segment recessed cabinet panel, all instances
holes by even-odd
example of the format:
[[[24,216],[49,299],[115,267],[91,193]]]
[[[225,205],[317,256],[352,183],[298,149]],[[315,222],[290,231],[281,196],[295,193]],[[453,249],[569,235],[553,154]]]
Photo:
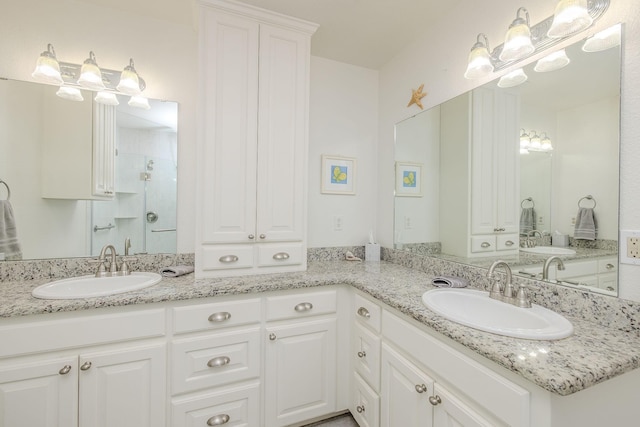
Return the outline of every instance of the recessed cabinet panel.
[[[354,374],[353,396],[350,411],[360,427],[378,427],[380,422],[380,399],[376,392],[357,374]]]
[[[273,267],[302,264],[307,252],[304,249],[302,243],[280,244],[266,244],[258,246],[258,265],[262,267]]]
[[[481,416],[470,407],[450,393],[439,384],[435,384],[434,396],[437,400],[438,404],[434,406],[433,416],[434,426],[481,427],[495,427],[500,424],[494,422],[490,422]]]
[[[376,392],[380,390],[380,338],[368,329],[358,324],[354,324],[354,334],[352,338],[352,358],[355,371],[361,375]]]
[[[325,314],[335,313],[337,309],[336,290],[327,290],[329,291],[303,292],[293,295],[285,295],[266,297],[267,321],[300,318]]]
[[[247,300],[218,302],[207,304],[199,304],[173,308],[173,329],[174,333],[181,333],[206,330],[217,330],[230,327],[260,322],[261,316],[261,300],[257,298]]]
[[[204,271],[234,269],[248,269],[254,266],[254,250],[253,246],[247,245],[233,245],[213,246],[202,247],[201,268]]]

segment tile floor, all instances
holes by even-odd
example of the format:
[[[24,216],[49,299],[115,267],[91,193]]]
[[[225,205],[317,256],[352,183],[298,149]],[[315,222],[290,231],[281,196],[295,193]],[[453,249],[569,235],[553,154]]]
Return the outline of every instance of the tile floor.
[[[330,419],[311,424],[304,427],[358,427],[358,425],[350,414],[346,414],[344,415],[338,416]]]

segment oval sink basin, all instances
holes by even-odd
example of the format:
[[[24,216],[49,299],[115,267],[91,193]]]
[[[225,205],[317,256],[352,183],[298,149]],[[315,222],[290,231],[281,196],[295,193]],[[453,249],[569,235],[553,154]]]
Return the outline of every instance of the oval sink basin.
[[[520,251],[530,253],[536,254],[557,255],[575,255],[576,251],[571,249],[559,247],[547,246],[537,246],[530,248],[520,248]]]
[[[97,277],[91,275],[59,280],[39,286],[32,291],[32,295],[37,298],[46,299],[73,299],[99,297],[128,292],[145,288],[154,285],[159,282],[162,278],[160,274],[149,272],[135,272],[125,276],[103,277]]]
[[[556,340],[570,336],[573,332],[573,326],[567,319],[557,313],[535,304],[530,308],[522,308],[490,298],[488,292],[478,290],[449,288],[440,288],[425,292],[422,297],[424,305],[433,311],[447,319],[466,326],[495,334],[518,338],[541,340]]]

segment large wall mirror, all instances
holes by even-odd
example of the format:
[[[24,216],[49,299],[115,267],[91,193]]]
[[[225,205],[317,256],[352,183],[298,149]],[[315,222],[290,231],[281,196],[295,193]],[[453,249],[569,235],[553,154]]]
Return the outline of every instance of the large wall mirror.
[[[123,254],[125,238],[131,239],[131,253],[176,253],[177,137],[177,103],[150,99],[150,109],[133,108],[127,104],[128,98],[118,95],[119,105],[112,109],[111,121],[114,147],[108,151],[114,164],[113,188],[106,197],[93,197],[82,194],[81,189],[90,187],[92,168],[97,167],[92,152],[92,142],[96,136],[95,93],[82,91],[84,101],[72,101],[56,97],[57,87],[29,82],[0,79],[0,179],[7,185],[0,185],[0,200],[9,200],[14,213],[14,220],[21,252],[18,256],[0,245],[0,260],[37,259],[97,256],[104,244],[112,244]],[[64,178],[68,184],[57,184]]]
[[[488,266],[497,259],[507,260],[516,274],[542,279],[544,260],[558,255],[566,270],[558,270],[555,259],[543,280],[612,295],[617,294],[618,247],[620,88],[621,59],[620,36],[618,42],[603,50],[584,51],[585,39],[563,49],[570,62],[562,68],[545,72],[534,71],[535,62],[522,68],[528,79],[522,84],[492,82],[398,123],[395,132],[396,187],[394,237],[395,248],[479,266]],[[418,183],[408,185],[401,180],[413,171]],[[543,145],[531,148],[531,142]],[[617,25],[619,35],[623,26]],[[576,221],[580,230],[576,235]]]

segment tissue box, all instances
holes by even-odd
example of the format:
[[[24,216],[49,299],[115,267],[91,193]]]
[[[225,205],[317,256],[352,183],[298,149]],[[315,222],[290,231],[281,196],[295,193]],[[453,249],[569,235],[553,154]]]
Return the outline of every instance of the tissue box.
[[[554,234],[552,237],[552,246],[561,247],[565,247],[569,246],[569,236],[565,234],[559,234],[561,235]]]
[[[380,245],[377,243],[368,243],[365,247],[365,261],[380,261]]]

